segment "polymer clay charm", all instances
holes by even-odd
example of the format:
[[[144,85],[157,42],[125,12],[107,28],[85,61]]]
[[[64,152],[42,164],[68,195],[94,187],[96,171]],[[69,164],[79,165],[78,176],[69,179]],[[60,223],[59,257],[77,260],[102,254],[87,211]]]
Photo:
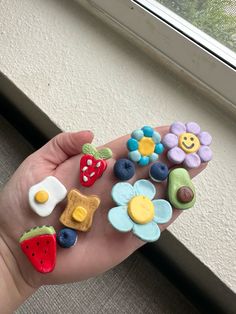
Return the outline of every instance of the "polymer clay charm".
[[[172,216],[172,208],[169,202],[163,199],[156,200],[154,197],[156,193],[156,188],[150,181],[141,179],[135,182],[133,186],[131,184],[123,182],[115,184],[112,189],[112,197],[114,201],[118,206],[109,210],[108,215],[108,219],[109,221],[115,229],[121,232],[127,232],[131,231],[139,238],[144,241],[151,242],[156,241],[160,236],[160,229],[157,224],[163,224],[168,222]]]
[[[154,181],[157,182],[161,182],[167,179],[169,171],[169,170],[166,164],[160,162],[156,162],[150,167],[149,174],[150,178]]]
[[[88,231],[91,227],[93,219],[94,214],[100,203],[100,199],[96,196],[93,195],[89,196],[84,195],[76,189],[72,189],[68,194],[67,199],[67,205],[60,217],[60,222],[67,227],[81,231]]]
[[[75,245],[77,241],[78,235],[77,231],[73,229],[69,228],[64,228],[60,230],[57,235],[57,242],[60,247],[65,248],[69,248]]]
[[[114,174],[119,180],[124,181],[131,179],[134,176],[135,172],[135,167],[134,163],[131,160],[124,158],[120,159],[118,159],[115,164],[113,169],[114,173]]]
[[[133,131],[130,138],[127,143],[127,147],[129,151],[128,157],[139,165],[141,166],[145,166],[152,162],[156,161],[158,159],[158,155],[163,152],[164,148],[161,142],[161,137],[159,133],[149,126],[145,126],[140,129]]]
[[[30,206],[35,213],[42,217],[45,217],[50,215],[55,207],[60,202],[66,197],[67,193],[67,191],[65,187],[57,178],[52,176],[48,176],[42,181],[38,183],[30,188],[28,194],[29,202]]]
[[[207,162],[212,159],[212,152],[209,147],[212,141],[211,135],[207,132],[202,132],[199,125],[194,122],[189,122],[185,124],[181,122],[174,122],[170,127],[170,132],[164,136],[162,142],[164,146],[168,151],[167,156],[169,160],[175,164],[179,164],[183,163],[184,166],[188,168],[195,168],[199,167],[201,163]]]
[[[173,207],[184,210],[193,207],[196,201],[196,194],[195,189],[188,172],[186,169],[182,168],[176,168],[170,172],[168,179],[168,197],[170,202],[173,206]]]
[[[56,232],[52,226],[42,226],[36,227],[31,229],[23,234],[19,240],[21,248],[24,253],[37,271],[43,273],[47,273],[52,272],[55,266],[56,260]]]
[[[84,154],[81,159],[80,162],[80,182],[83,186],[88,187],[93,185],[98,178],[100,178],[107,167],[106,159],[108,159],[112,157],[112,151],[108,148],[104,148],[100,150],[98,150],[91,144],[88,143],[83,145],[82,150]]]

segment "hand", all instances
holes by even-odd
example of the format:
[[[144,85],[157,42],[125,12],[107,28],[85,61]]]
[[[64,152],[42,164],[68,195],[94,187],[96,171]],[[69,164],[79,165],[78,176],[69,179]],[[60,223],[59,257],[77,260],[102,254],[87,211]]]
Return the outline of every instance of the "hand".
[[[110,225],[107,219],[107,211],[114,206],[110,193],[113,185],[117,182],[113,174],[113,166],[116,160],[127,156],[126,142],[129,136],[124,136],[105,145],[105,147],[110,147],[113,152],[113,158],[108,161],[108,166],[102,177],[91,187],[82,187],[79,182],[79,171],[82,145],[91,142],[93,138],[92,133],[88,131],[72,133],[61,133],[36,152],[29,156],[20,166],[0,194],[0,255],[9,273],[6,277],[11,277],[17,288],[23,291],[38,287],[43,284],[55,284],[83,280],[108,270],[122,261],[144,243],[131,233],[119,233]],[[50,216],[44,218],[40,217],[31,210],[28,203],[28,188],[50,175],[57,177],[66,187],[68,191],[72,188],[77,188],[83,193],[89,195],[94,194],[100,197],[101,203],[96,212],[91,230],[85,233],[80,232],[77,244],[69,249],[58,248],[56,266],[53,272],[47,275],[36,272],[21,250],[18,240],[24,231],[33,227],[46,224],[51,225],[58,231],[62,226],[59,221],[59,217],[65,206],[65,202],[60,203]],[[136,175],[129,182],[133,183],[139,178],[148,178],[148,167],[137,167]],[[167,183],[157,183],[157,198],[164,198]],[[178,217],[182,210],[174,209],[171,223],[159,226],[163,230]],[[202,165],[197,169],[190,170],[191,177],[197,176],[206,166]],[[162,135],[168,132],[168,127],[160,127],[156,130]],[[172,166],[163,153],[160,157],[160,161],[167,163],[170,168]]]

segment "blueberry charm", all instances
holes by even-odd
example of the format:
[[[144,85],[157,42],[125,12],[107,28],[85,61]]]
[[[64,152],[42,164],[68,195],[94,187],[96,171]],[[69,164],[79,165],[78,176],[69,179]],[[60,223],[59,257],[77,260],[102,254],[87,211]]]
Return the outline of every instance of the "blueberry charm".
[[[167,166],[166,165],[166,164],[159,162],[155,162],[150,168],[149,175],[152,180],[156,182],[160,182],[166,180],[166,179],[168,176],[169,171]]]
[[[75,245],[77,241],[78,234],[76,230],[69,228],[64,228],[60,230],[57,235],[57,242],[60,247],[65,248],[70,248],[70,247]]]
[[[131,179],[134,175],[135,171],[135,166],[133,162],[131,160],[123,158],[124,159],[121,159],[117,160],[114,166],[114,174],[119,180],[124,181]]]

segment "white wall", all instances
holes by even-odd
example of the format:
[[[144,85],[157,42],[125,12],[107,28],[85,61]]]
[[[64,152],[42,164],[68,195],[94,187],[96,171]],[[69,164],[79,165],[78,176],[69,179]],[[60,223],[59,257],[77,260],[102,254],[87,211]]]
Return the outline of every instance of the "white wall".
[[[236,254],[235,250],[236,234],[236,169],[235,122],[214,106],[211,102],[181,80],[167,68],[153,62],[133,45],[122,38],[107,26],[91,16],[76,4],[70,1],[43,0],[1,0],[0,5],[0,69],[64,130],[92,129],[96,135],[96,144],[102,144],[145,124],[156,125],[168,124],[175,120],[186,121],[195,120],[206,130],[212,133],[214,141],[213,145],[214,159],[204,173],[194,180],[198,193],[197,204],[193,210],[185,212],[169,230],[179,239],[229,286],[236,292]]]

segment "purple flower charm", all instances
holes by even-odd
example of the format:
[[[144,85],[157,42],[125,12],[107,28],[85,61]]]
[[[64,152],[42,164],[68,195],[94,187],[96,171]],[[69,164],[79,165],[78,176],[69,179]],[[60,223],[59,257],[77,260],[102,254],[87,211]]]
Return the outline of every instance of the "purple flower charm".
[[[183,163],[187,168],[195,168],[199,167],[201,163],[210,161],[212,158],[212,152],[209,146],[212,141],[211,135],[207,132],[202,132],[199,125],[194,122],[189,122],[185,124],[181,122],[174,122],[170,127],[170,133],[166,134],[163,139],[162,142],[164,146],[168,151],[167,156],[169,160],[175,164]]]

